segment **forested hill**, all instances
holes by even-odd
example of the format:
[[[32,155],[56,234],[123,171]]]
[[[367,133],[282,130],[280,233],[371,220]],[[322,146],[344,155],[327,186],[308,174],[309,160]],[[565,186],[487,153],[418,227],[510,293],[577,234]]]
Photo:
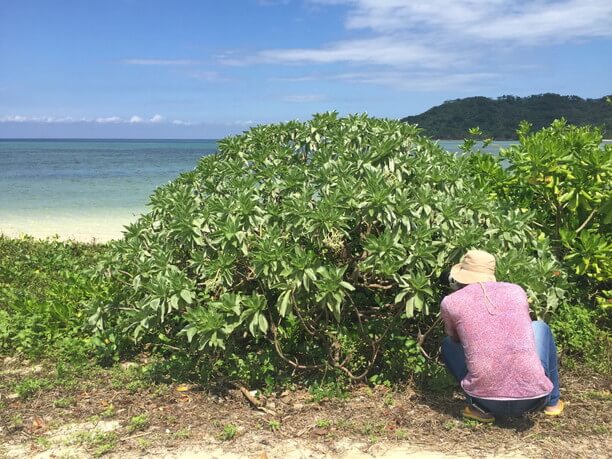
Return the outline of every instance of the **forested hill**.
[[[441,105],[434,107],[419,115],[405,117],[402,121],[418,124],[429,136],[439,139],[460,139],[465,137],[469,128],[479,126],[484,134],[499,140],[516,138],[516,130],[520,121],[526,120],[532,123],[534,130],[547,126],[555,119],[563,117],[570,123],[580,125],[589,124],[602,127],[604,131],[604,138],[612,138],[612,105],[606,101],[610,96],[597,99],[583,99],[577,96],[564,96],[548,93],[526,97],[504,96],[494,99],[483,97],[473,97],[446,101]]]

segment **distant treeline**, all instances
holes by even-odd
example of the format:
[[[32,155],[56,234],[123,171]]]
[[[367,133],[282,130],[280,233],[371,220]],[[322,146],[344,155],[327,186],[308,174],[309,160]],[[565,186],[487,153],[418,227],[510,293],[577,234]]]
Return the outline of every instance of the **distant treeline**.
[[[473,97],[446,101],[441,105],[434,107],[419,115],[404,117],[402,121],[419,125],[428,136],[439,139],[460,139],[465,137],[469,128],[479,126],[485,135],[498,139],[515,139],[517,126],[523,120],[530,122],[536,131],[548,125],[555,119],[563,117],[571,124],[600,126],[603,130],[604,138],[612,138],[612,109],[611,96],[603,97],[599,99],[583,99],[577,96],[563,96],[551,93],[523,97],[506,95],[493,99],[485,97]]]

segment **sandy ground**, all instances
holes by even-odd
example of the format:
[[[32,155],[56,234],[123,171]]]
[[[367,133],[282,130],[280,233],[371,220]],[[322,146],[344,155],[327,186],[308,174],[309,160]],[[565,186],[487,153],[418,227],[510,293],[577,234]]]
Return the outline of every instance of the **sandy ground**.
[[[438,459],[456,458],[461,459],[477,457],[518,458],[528,457],[519,454],[485,455],[447,454],[410,445],[407,441],[402,444],[392,443],[384,441],[373,445],[367,442],[351,439],[323,442],[315,442],[289,438],[277,440],[273,443],[262,436],[250,435],[248,441],[249,446],[244,448],[244,439],[241,443],[222,442],[213,438],[204,438],[197,441],[186,440],[176,447],[154,447],[145,451],[130,451],[112,452],[104,457],[121,459],[128,458],[214,459],[316,459],[320,458],[331,459],[390,459],[413,458]],[[22,443],[8,443],[4,445],[2,452],[5,458],[27,458],[39,459],[92,457],[98,455],[85,449],[74,440],[76,432],[91,431],[109,433],[121,429],[117,420],[94,424],[90,422],[68,425],[47,433],[47,450],[41,451]]]
[[[458,454],[451,455],[409,446],[400,446],[381,443],[373,446],[353,441],[347,441],[330,444],[306,445],[294,440],[283,440],[272,446],[259,445],[260,451],[252,453],[228,450],[228,445],[220,446],[209,444],[187,444],[173,449],[159,448],[144,452],[135,451],[110,454],[103,456],[110,458],[134,458],[203,459],[320,459],[392,459],[413,458],[436,459],[468,459],[473,456]],[[5,458],[17,458],[28,457],[33,459],[70,458],[84,458],[93,456],[80,448],[64,444],[40,453],[36,453],[23,446],[5,448]],[[528,456],[516,455],[478,456],[479,457],[516,458],[524,458]],[[60,443],[67,440],[59,438]]]
[[[121,238],[124,226],[137,220],[137,216],[126,214],[120,215],[93,215],[65,216],[30,218],[0,217],[0,234],[10,237],[17,238],[25,234],[38,238],[46,238],[57,237],[61,240],[73,240],[81,242],[107,242],[111,240]]]
[[[393,390],[383,386],[354,388],[348,398],[316,401],[305,388],[259,396],[260,408],[254,408],[241,391],[231,387],[204,388],[194,384],[165,384],[139,383],[137,362],[125,362],[113,369],[93,367],[69,384],[58,385],[23,398],[13,390],[25,379],[53,378],[56,373],[54,366],[44,362],[32,364],[15,357],[0,358],[0,458],[84,458],[101,456],[111,458],[314,459],[367,459],[500,457],[505,458],[608,458],[612,448],[609,381],[603,375],[562,373],[562,392],[569,407],[562,417],[550,418],[540,413],[487,425],[463,421],[458,415],[464,399],[456,390],[416,392],[411,385]],[[134,429],[134,419],[144,416],[146,421]],[[230,438],[222,434],[230,424],[234,430]]]

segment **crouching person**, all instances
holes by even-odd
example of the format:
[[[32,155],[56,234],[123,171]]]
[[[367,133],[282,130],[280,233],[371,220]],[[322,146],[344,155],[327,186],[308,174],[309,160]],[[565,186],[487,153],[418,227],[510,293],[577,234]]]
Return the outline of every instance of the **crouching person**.
[[[550,328],[542,321],[531,322],[527,295],[519,285],[495,281],[495,258],[489,253],[478,250],[471,250],[466,253],[461,262],[452,268],[449,278],[451,289],[455,291],[441,301],[441,313],[447,335],[442,344],[442,356],[447,367],[466,393],[467,403],[462,413],[464,417],[484,422],[492,422],[495,417],[517,416],[529,411],[543,410],[547,415],[561,415],[564,405],[560,398],[556,346]]]

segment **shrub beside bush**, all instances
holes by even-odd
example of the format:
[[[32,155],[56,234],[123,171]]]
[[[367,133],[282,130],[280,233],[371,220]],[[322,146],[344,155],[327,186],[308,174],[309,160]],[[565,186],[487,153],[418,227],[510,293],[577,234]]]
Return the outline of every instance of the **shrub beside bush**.
[[[505,186],[510,199],[518,205],[528,206],[536,210],[538,222],[549,237],[557,254],[576,274],[599,283],[609,281],[612,276],[612,171],[612,145],[601,146],[602,140],[601,130],[589,126],[581,127],[569,125],[563,120],[557,120],[549,127],[534,133],[530,132],[530,124],[522,123],[517,131],[520,143],[502,151],[502,157],[509,161],[508,177]]]

